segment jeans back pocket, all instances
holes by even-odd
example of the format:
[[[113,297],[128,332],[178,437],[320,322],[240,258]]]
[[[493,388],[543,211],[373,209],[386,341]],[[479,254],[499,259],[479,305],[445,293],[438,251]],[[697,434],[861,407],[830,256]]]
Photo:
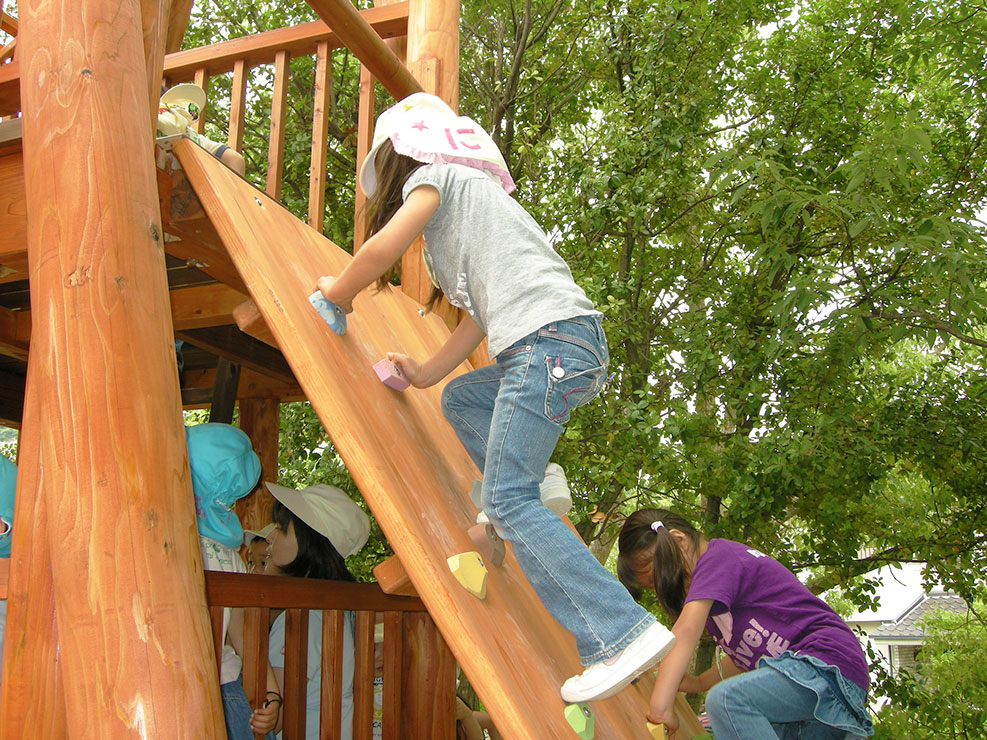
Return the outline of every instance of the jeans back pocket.
[[[606,368],[596,362],[589,362],[581,358],[569,356],[545,356],[545,370],[547,377],[547,385],[545,401],[545,413],[549,420],[562,424],[567,422],[572,410],[589,402],[599,394],[608,378]]]

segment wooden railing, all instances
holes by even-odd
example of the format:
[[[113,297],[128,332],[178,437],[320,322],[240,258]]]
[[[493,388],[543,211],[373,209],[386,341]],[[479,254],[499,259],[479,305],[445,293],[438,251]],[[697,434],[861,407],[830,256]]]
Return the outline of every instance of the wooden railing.
[[[269,616],[272,609],[285,609],[285,643],[283,740],[305,738],[308,610],[323,610],[321,710],[322,737],[336,737],[339,724],[344,610],[353,612],[354,629],[353,740],[372,739],[375,665],[375,624],[383,622],[382,665],[382,740],[410,739],[451,740],[454,736],[455,662],[419,598],[385,595],[376,585],[268,576],[206,572],[206,584],[218,661],[223,607],[244,607],[243,686],[253,706],[263,704],[266,688]]]
[[[307,219],[310,226],[322,231],[327,164],[331,62],[333,49],[347,47],[364,65],[360,88],[358,142],[368,142],[373,123],[374,78],[397,99],[422,88],[382,39],[404,37],[407,32],[409,3],[403,2],[359,12],[346,0],[320,0],[315,10],[330,18],[332,28],[323,20],[275,30],[168,55],[165,59],[164,73],[169,85],[191,80],[208,92],[211,77],[232,73],[227,145],[240,152],[243,148],[247,85],[252,68],[261,65],[274,64],[274,76],[264,189],[275,199],[280,199],[284,166],[284,138],[286,122],[289,64],[292,58],[315,55],[315,69],[312,134]],[[196,122],[197,131],[204,132],[205,117]],[[358,144],[358,161],[363,152]]]

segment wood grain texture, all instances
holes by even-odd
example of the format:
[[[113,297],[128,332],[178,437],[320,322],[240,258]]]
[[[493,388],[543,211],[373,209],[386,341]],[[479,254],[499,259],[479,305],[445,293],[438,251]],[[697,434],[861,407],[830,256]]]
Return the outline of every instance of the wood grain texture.
[[[21,461],[26,468],[41,466],[49,542],[60,663],[70,738],[217,738],[226,736],[204,591],[173,346],[150,126],[141,5],[138,1],[88,0],[82,3],[40,0],[20,3],[19,51],[24,62],[23,107],[24,165],[33,315],[31,358],[42,409],[39,454]]]
[[[397,393],[380,384],[370,366],[389,350],[400,350],[422,358],[431,355],[449,335],[445,326],[435,316],[420,317],[417,303],[397,291],[366,291],[356,298],[345,337],[334,335],[306,300],[320,274],[337,274],[352,258],[189,142],[177,142],[174,150],[293,370],[440,631],[505,737],[537,739],[569,736],[558,687],[580,669],[573,638],[550,617],[530,587],[510,553],[503,567],[490,569],[486,601],[476,600],[457,583],[445,563],[448,556],[474,549],[465,531],[477,514],[466,493],[478,473],[440,412],[440,387]],[[594,706],[599,737],[646,738],[646,698],[632,688]]]
[[[61,740],[68,737],[63,678],[58,659],[58,636],[48,535],[47,498],[41,495],[42,475],[40,464],[41,418],[42,398],[35,380],[28,383],[24,415],[28,425],[19,438],[18,474],[13,538],[6,597],[8,601],[5,626],[3,674],[0,684],[0,737],[10,740],[32,740],[39,737]],[[35,369],[29,361],[28,375],[35,376]]]

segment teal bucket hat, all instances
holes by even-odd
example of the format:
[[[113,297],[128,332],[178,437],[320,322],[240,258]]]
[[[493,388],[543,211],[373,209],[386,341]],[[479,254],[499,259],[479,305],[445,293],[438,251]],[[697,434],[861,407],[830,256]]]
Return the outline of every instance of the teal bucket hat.
[[[0,454],[0,558],[10,558],[11,537],[13,522],[17,468],[15,464]]]
[[[244,539],[242,527],[232,505],[253,490],[260,476],[260,462],[247,435],[235,426],[217,423],[204,423],[185,428],[199,534],[230,548],[238,548]]]

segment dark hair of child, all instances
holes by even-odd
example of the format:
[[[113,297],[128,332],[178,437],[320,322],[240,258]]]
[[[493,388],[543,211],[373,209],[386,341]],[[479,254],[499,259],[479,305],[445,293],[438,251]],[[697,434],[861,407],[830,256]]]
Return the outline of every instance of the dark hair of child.
[[[666,509],[646,508],[634,512],[628,516],[619,535],[618,543],[617,576],[635,599],[639,599],[642,593],[641,578],[651,572],[653,576],[653,586],[662,609],[674,619],[678,617],[683,607],[686,595],[686,578],[688,574],[681,551],[670,530],[677,530],[685,535],[694,547],[698,547],[701,539],[698,531],[682,517]],[[654,522],[661,522],[662,526],[655,528]]]
[[[406,181],[412,173],[424,164],[406,155],[396,153],[389,139],[382,143],[374,159],[374,167],[377,180],[377,189],[367,200],[364,207],[367,216],[365,238],[368,239],[384,227],[403,204],[403,188]],[[389,287],[391,280],[396,277],[400,278],[400,260],[377,279],[376,284],[378,291]],[[434,287],[426,306],[430,309],[442,295],[441,290]]]
[[[289,524],[293,524],[294,532],[298,547],[298,554],[292,562],[280,569],[285,576],[354,582],[355,578],[348,570],[342,557],[329,540],[309,526],[280,502],[275,500],[272,509],[272,519],[281,531],[287,531]]]

